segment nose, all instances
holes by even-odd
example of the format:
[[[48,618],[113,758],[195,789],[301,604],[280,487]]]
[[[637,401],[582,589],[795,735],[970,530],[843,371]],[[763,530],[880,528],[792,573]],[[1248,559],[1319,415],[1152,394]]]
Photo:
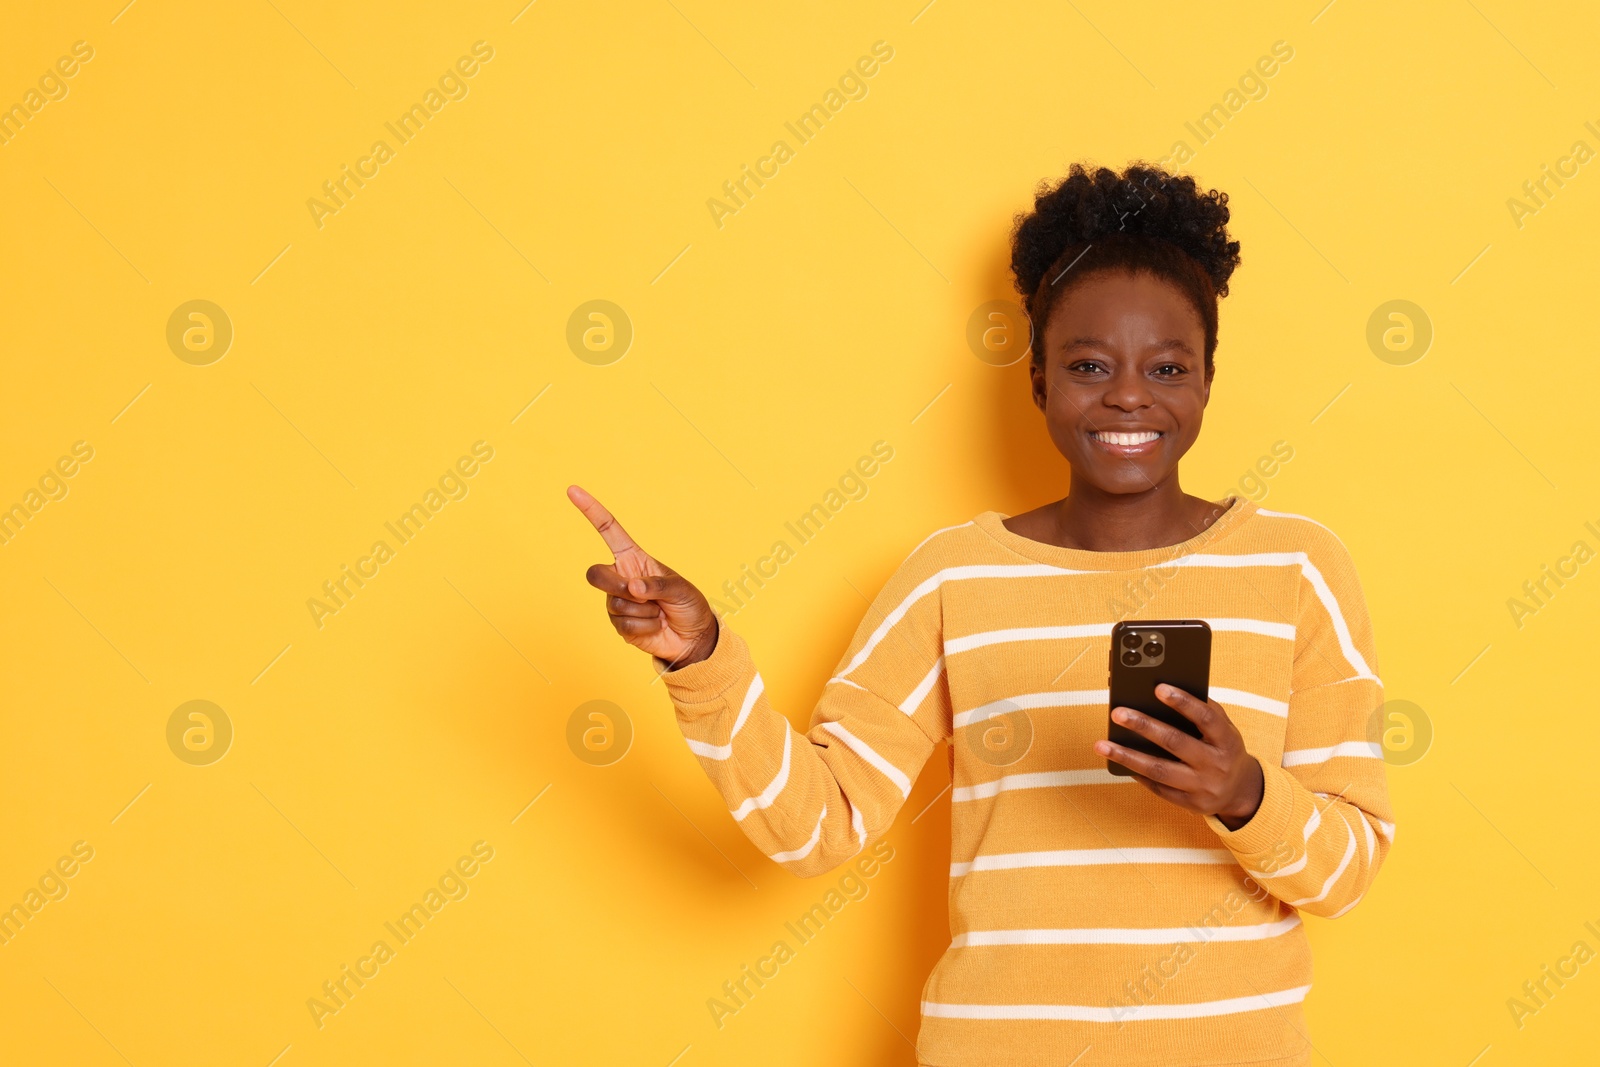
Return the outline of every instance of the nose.
[[[1136,364],[1126,363],[1119,367],[1108,383],[1102,397],[1102,404],[1128,412],[1133,412],[1153,404],[1153,396],[1148,383]]]

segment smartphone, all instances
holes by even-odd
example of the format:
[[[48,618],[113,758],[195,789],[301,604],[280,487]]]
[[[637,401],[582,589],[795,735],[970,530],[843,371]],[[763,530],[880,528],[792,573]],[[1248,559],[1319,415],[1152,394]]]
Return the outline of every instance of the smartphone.
[[[1109,718],[1111,708],[1128,707],[1166,723],[1199,739],[1200,729],[1184,715],[1157,699],[1155,687],[1164,682],[1190,694],[1202,701],[1208,700],[1211,629],[1204,620],[1173,620],[1122,621],[1112,626],[1109,673],[1108,740],[1124,747],[1169,760],[1176,758],[1159,746]],[[1108,758],[1107,770],[1114,775],[1129,776],[1133,772]]]

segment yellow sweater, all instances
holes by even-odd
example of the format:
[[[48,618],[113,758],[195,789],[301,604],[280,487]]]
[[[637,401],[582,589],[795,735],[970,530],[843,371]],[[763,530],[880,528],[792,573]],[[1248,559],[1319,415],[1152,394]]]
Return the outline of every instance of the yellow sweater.
[[[1209,529],[1182,545],[1110,554],[1050,546],[1011,533],[993,510],[928,536],[890,578],[853,636],[802,735],[774,708],[744,640],[725,627],[708,659],[664,674],[685,738],[746,834],[763,852],[801,877],[823,874],[887,832],[938,741],[951,741],[953,789],[949,904],[952,942],[924,986],[918,1058],[931,1065],[1304,1065],[1312,1061],[1301,1004],[1311,987],[1312,961],[1300,913],[1334,918],[1353,907],[1371,883],[1394,838],[1382,756],[1368,725],[1382,698],[1368,613],[1350,556],[1333,533],[1314,521],[1236,500]],[[1265,792],[1258,813],[1237,831],[1167,803],[1128,778],[1111,776],[1091,744],[1106,735],[1110,628],[1123,619],[1204,618],[1213,630],[1211,690],[1264,768]]]

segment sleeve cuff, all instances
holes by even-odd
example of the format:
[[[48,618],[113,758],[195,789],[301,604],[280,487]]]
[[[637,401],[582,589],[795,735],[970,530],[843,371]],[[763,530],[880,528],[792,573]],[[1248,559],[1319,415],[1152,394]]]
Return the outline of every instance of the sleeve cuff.
[[[1243,859],[1270,853],[1280,841],[1284,841],[1290,828],[1294,805],[1294,795],[1289,772],[1280,767],[1262,762],[1264,784],[1261,804],[1252,818],[1237,830],[1229,830],[1214,814],[1203,817],[1225,847]]]
[[[669,671],[667,662],[657,657],[653,661],[671,697],[681,712],[691,718],[698,705],[715,705],[727,691],[749,675],[752,668],[748,647],[741,637],[719,620],[718,638],[712,652],[706,659]],[[704,710],[714,710],[708,706]]]

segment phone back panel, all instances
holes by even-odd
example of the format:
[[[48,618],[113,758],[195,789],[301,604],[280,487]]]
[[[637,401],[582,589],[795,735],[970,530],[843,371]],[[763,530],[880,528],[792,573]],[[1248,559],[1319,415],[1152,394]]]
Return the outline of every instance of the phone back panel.
[[[1112,629],[1109,677],[1108,737],[1115,744],[1162,758],[1173,759],[1169,752],[1109,718],[1109,708],[1128,707],[1173,726],[1196,738],[1201,736],[1197,725],[1155,697],[1156,685],[1166,683],[1203,700],[1208,700],[1211,629],[1203,620],[1120,621]],[[1123,765],[1107,760],[1108,771],[1123,776],[1131,774]]]

